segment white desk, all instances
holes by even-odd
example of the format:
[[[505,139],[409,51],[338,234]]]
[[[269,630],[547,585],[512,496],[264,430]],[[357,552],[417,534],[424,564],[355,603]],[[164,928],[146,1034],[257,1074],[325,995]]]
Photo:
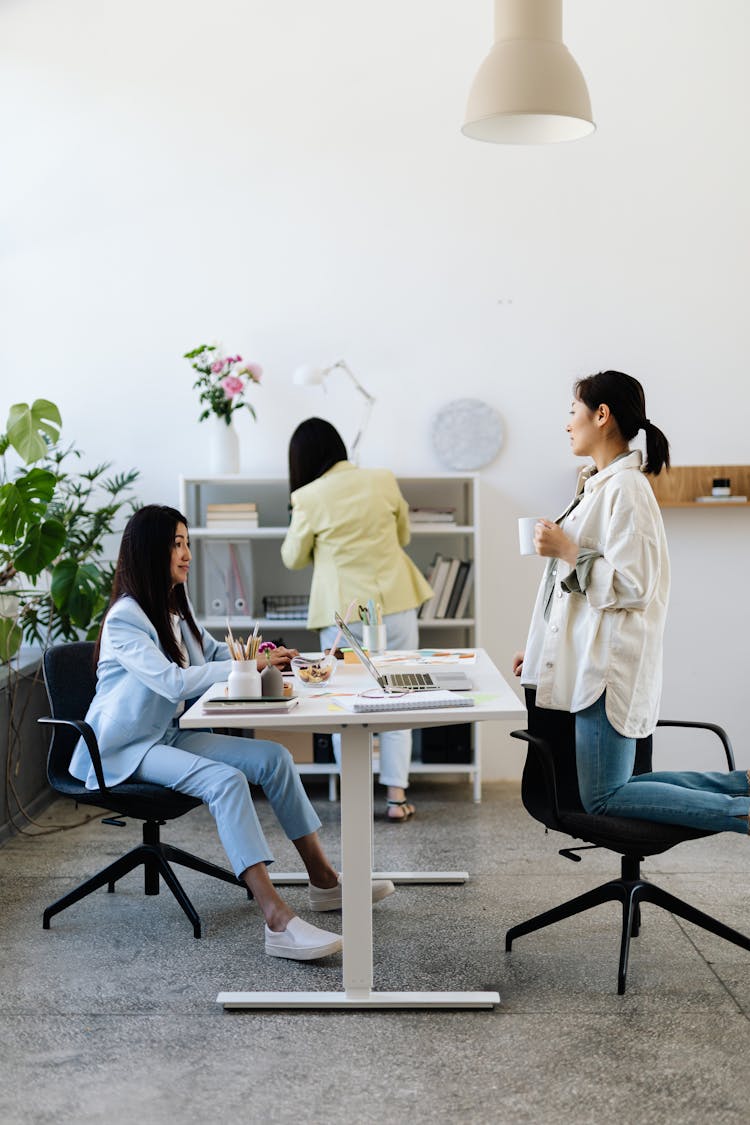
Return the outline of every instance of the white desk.
[[[301,693],[299,705],[287,715],[205,715],[202,706],[203,697],[181,716],[180,727],[189,728],[278,728],[341,733],[341,840],[343,887],[343,990],[334,992],[221,992],[216,1000],[227,1008],[490,1008],[501,1001],[498,992],[378,992],[373,990],[372,906],[371,901],[373,798],[371,734],[384,730],[416,728],[492,720],[524,719],[525,709],[485,652],[477,649],[477,662],[464,668],[472,681],[477,702],[473,708],[424,709],[394,713],[352,713],[331,709],[332,697],[314,689]],[[346,693],[373,688],[371,678],[357,666],[340,663],[328,691]],[[411,881],[434,882],[452,873],[434,873],[413,877]]]

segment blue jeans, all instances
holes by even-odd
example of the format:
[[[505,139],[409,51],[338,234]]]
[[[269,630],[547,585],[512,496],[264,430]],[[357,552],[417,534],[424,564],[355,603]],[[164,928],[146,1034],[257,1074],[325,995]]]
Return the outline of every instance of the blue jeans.
[[[219,836],[234,872],[238,877],[249,867],[259,862],[272,863],[273,856],[266,841],[253,804],[248,781],[262,788],[287,837],[295,840],[320,828],[320,822],[305,792],[289,751],[281,745],[270,741],[218,735],[206,730],[183,731],[171,726],[165,733],[164,742],[149,749],[131,780],[154,783],[200,798],[208,807],[216,822]]]
[[[409,770],[411,759],[412,739],[411,730],[381,732],[379,736],[380,756],[379,780],[382,785],[406,789],[409,784]],[[418,626],[416,609],[411,609],[397,613],[384,615],[383,622],[386,629],[386,642],[389,649],[415,650],[418,646]],[[320,631],[321,649],[331,646],[338,630],[333,625]],[[340,764],[341,735],[333,734],[333,746],[336,759]],[[351,622],[350,627],[358,638],[362,638],[362,622]]]
[[[750,774],[742,769],[726,773],[660,771],[632,776],[637,741],[620,735],[610,724],[605,711],[605,692],[597,702],[575,715],[576,757],[580,796],[586,812],[642,819],[713,831],[731,831],[748,834]]]

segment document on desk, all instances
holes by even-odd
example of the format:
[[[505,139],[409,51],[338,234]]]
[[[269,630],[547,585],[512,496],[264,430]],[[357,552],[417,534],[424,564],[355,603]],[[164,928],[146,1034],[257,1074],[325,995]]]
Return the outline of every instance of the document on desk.
[[[406,711],[440,708],[474,707],[474,699],[463,693],[435,690],[437,691],[421,691],[396,694],[368,695],[362,694],[351,697],[335,696],[332,701],[343,710],[351,713]]]

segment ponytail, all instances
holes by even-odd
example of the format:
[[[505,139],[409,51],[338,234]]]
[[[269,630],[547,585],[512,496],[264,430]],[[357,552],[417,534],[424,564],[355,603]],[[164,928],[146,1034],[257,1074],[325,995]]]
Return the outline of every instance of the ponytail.
[[[664,433],[646,418],[643,425],[646,438],[646,463],[643,471],[648,474],[657,475],[664,469],[669,469],[670,463],[669,443]]]
[[[574,387],[574,396],[594,412],[602,404],[607,404],[625,442],[631,441],[642,428],[646,433],[646,463],[643,471],[656,476],[664,468],[668,469],[670,464],[669,443],[664,433],[647,418],[644,392],[640,382],[631,376],[618,371],[608,370],[578,380]]]

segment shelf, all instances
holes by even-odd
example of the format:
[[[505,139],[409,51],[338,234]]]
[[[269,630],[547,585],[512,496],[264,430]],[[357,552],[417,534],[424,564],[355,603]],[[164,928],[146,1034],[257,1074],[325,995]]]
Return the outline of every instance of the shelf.
[[[471,525],[461,525],[445,523],[421,523],[411,523],[410,528],[412,536],[426,535],[473,535],[476,529]]]
[[[252,608],[261,607],[264,595],[303,597],[310,592],[310,568],[288,573],[281,562],[280,547],[289,530],[289,483],[285,477],[226,475],[202,476],[185,474],[179,479],[180,507],[188,519],[195,552],[189,587],[197,622],[222,640],[226,631],[226,609],[242,603],[242,612],[229,614],[234,634],[247,636],[256,626],[266,638],[284,637],[288,644],[313,651],[319,643],[317,630],[308,629],[306,614],[285,618],[251,615]],[[416,473],[397,477],[404,498],[412,509],[432,510],[451,509],[456,523],[439,520],[409,522],[410,542],[406,551],[422,574],[427,571],[436,553],[474,563],[474,584],[468,617],[419,619],[419,644],[424,648],[477,646],[480,615],[479,536],[479,475],[458,473]],[[481,732],[477,724],[471,740],[473,760],[469,763],[412,763],[413,774],[446,774],[470,781],[475,802],[481,800]],[[242,500],[255,503],[260,525],[204,526],[208,505]],[[334,800],[339,770],[335,764],[303,763],[298,763],[300,774],[327,777],[329,793]],[[297,604],[289,603],[298,614]]]
[[[674,466],[668,471],[664,470],[655,477],[647,476],[659,504],[661,508],[684,507],[709,509],[747,508],[747,503],[715,503],[697,502],[696,497],[711,494],[712,482],[714,478],[730,478],[732,491],[736,495],[750,495],[750,465],[703,465],[701,466]]]
[[[299,630],[308,630],[306,618],[275,618],[240,616],[233,614],[231,620],[233,631],[238,633],[242,631],[252,630],[257,622],[260,631],[271,631],[285,628]],[[447,627],[452,628],[473,628],[475,624],[474,617],[458,619],[454,618],[419,620],[419,628]],[[212,630],[226,629],[226,616],[198,616],[197,621],[207,629]],[[310,632],[318,632],[313,628]]]
[[[211,528],[196,526],[190,528],[190,536],[195,539],[238,540],[261,539],[276,539],[283,540],[286,536],[289,527],[262,526],[251,528],[241,527]],[[421,523],[409,525],[412,536],[432,536],[441,535],[467,536],[475,534],[475,528],[470,525],[442,524],[438,523],[433,524]]]
[[[192,539],[210,539],[234,541],[242,541],[252,539],[276,539],[283,540],[287,534],[288,528],[272,527],[261,527],[247,528],[243,527],[211,528],[199,526],[190,528],[189,534]]]
[[[669,508],[690,508],[713,509],[727,510],[728,509],[742,509],[747,507],[750,503],[750,501],[722,503],[718,502],[712,503],[694,501],[660,501],[659,505],[662,509]]]

